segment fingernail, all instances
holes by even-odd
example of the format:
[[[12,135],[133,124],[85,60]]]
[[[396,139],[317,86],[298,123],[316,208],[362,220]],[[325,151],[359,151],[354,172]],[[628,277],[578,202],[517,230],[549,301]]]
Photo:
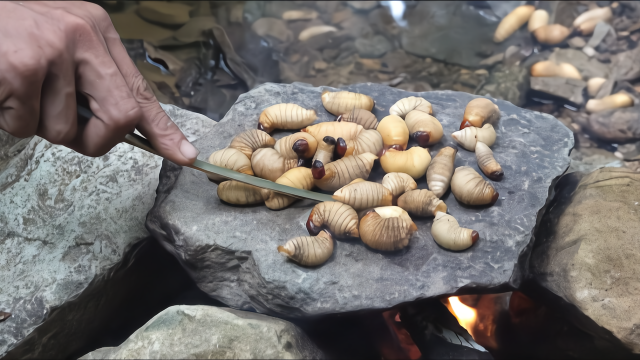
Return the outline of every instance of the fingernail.
[[[200,153],[191,143],[184,139],[181,143],[180,147],[180,151],[185,158],[190,159],[195,159],[198,155]]]

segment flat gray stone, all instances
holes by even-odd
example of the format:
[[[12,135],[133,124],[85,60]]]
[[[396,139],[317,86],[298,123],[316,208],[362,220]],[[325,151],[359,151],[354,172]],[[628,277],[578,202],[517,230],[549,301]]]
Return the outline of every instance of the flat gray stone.
[[[531,89],[562,98],[571,102],[576,105],[580,106],[584,104],[585,101],[583,93],[587,83],[581,80],[561,77],[530,77],[530,83]]]
[[[355,42],[355,46],[361,58],[378,58],[382,56],[387,52],[393,49],[393,45],[383,36],[379,35],[376,35],[369,39],[363,38],[357,38]]]
[[[556,186],[557,193],[543,217],[530,258],[530,273],[535,282],[562,300],[566,307],[568,316],[580,327],[602,340],[598,345],[622,343],[634,353],[640,353],[640,309],[637,305],[640,292],[640,242],[637,237],[640,230],[640,174],[630,169],[620,168],[602,168],[589,174],[573,173],[563,176]]]
[[[437,59],[445,62],[458,64],[467,67],[477,67],[481,66],[480,62],[490,55],[504,52],[510,45],[521,45],[531,48],[531,35],[524,26],[517,31],[504,41],[498,44],[493,41],[495,30],[501,20],[491,9],[475,7],[473,2],[453,2],[436,1],[432,2],[418,2],[405,12],[404,16],[408,24],[403,30],[400,37],[401,45],[406,52],[419,56]]]
[[[498,139],[492,150],[505,171],[505,179],[494,184],[501,197],[491,208],[463,208],[449,192],[442,198],[461,225],[478,230],[481,237],[477,244],[465,252],[455,253],[439,248],[430,235],[432,218],[414,218],[418,231],[405,249],[392,253],[371,251],[360,241],[337,241],[333,254],[327,263],[317,268],[305,268],[283,258],[275,249],[288,239],[306,234],[305,222],[314,203],[306,201],[280,211],[272,211],[263,206],[237,207],[223,204],[216,195],[217,185],[207,179],[205,174],[189,169],[164,169],[156,202],[148,217],[147,227],[184,265],[201,289],[213,297],[233,307],[288,317],[298,317],[372,309],[382,309],[413,300],[453,293],[464,287],[490,288],[519,282],[518,258],[530,242],[537,215],[546,202],[550,184],[568,168],[574,140],[571,131],[550,115],[521,109],[505,101],[495,100],[503,113],[497,128]],[[320,121],[332,121],[335,117],[323,109],[320,96],[323,89],[301,84],[280,85],[267,83],[242,95],[216,128],[196,142],[204,161],[213,151],[226,147],[237,133],[256,127],[258,116],[264,108],[279,103],[290,102],[316,110]],[[344,89],[370,95],[377,101],[373,111],[380,120],[396,101],[406,96],[421,96],[432,103],[435,115],[444,126],[446,137],[430,150],[433,156],[442,147],[453,144],[450,134],[458,129],[466,104],[476,96],[461,92],[443,91],[412,93],[376,84],[367,83],[348,86]],[[475,154],[460,149],[455,166],[467,165],[477,169]],[[384,174],[377,164],[369,179],[380,182]],[[425,177],[418,181],[419,188],[426,188]],[[288,134],[280,131],[276,137]]]
[[[121,261],[126,249],[148,236],[144,223],[147,212],[153,205],[162,159],[128,144],[119,144],[105,155],[97,158],[86,157],[62,146],[54,145],[39,137],[20,140],[0,131],[0,139],[5,138],[0,145],[0,279],[0,310],[12,313],[11,317],[0,324],[0,357],[19,346],[28,337],[46,339],[48,334],[39,331],[39,327],[45,323],[53,310],[75,299],[94,281],[101,281],[110,268]],[[216,123],[203,116],[166,105],[165,109],[191,141],[210,129]],[[39,341],[27,351],[33,357],[53,357],[70,344],[52,344]],[[93,307],[77,314],[78,331],[94,317]]]
[[[625,142],[640,139],[640,104],[632,107],[603,111],[590,114],[588,118],[582,121],[581,126],[586,129],[589,133],[598,138],[606,141],[615,142]]]
[[[150,320],[119,346],[98,349],[85,355],[81,359],[263,359],[321,359],[325,356],[297,326],[289,322],[264,315],[225,308],[206,306],[194,306],[178,305],[167,308]]]

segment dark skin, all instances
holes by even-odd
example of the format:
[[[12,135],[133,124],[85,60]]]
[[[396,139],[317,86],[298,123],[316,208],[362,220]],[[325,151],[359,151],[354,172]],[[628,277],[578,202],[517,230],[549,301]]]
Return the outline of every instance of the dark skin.
[[[198,152],[161,108],[155,96],[127,53],[106,12],[97,5],[84,2],[0,2],[0,115],[0,128],[12,135],[21,138],[37,135],[55,144],[63,145],[87,156],[102,156],[124,139],[126,134],[136,129],[148,139],[162,156],[179,165],[189,165],[196,159]],[[86,122],[78,122],[76,99],[76,92],[88,97],[90,109],[95,115]]]

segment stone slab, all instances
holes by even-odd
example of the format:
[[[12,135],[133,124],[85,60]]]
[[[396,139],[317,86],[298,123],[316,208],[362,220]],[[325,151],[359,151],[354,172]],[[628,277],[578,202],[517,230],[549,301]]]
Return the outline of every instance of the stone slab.
[[[0,201],[0,310],[12,313],[11,317],[0,324],[0,357],[16,347],[29,336],[47,338],[47,334],[38,332],[38,328],[47,321],[52,311],[75,299],[94,281],[100,282],[109,269],[120,262],[126,249],[149,235],[144,225],[145,218],[154,201],[162,159],[128,144],[119,144],[104,156],[92,158],[77,153],[65,147],[52,144],[40,137],[18,140],[3,132],[0,137]],[[189,138],[193,140],[214,126],[215,122],[201,115],[182,110],[172,105],[165,105],[164,109]],[[39,357],[56,355],[55,345],[45,353],[38,352],[47,345],[45,341],[38,341],[30,350]],[[89,321],[94,315],[89,308],[75,315],[80,327],[81,320]]]
[[[500,195],[498,202],[491,208],[471,208],[460,205],[449,192],[442,198],[461,225],[478,230],[482,237],[474,247],[462,252],[451,252],[439,247],[430,236],[431,218],[413,218],[419,229],[405,249],[390,253],[371,251],[360,241],[337,241],[334,252],[328,262],[317,268],[305,268],[285,259],[275,249],[288,239],[306,234],[305,222],[314,203],[306,201],[280,211],[272,211],[263,206],[238,207],[223,204],[216,195],[217,185],[207,179],[206,175],[190,169],[163,168],[156,203],[148,216],[147,227],[185,266],[202,290],[232,307],[287,317],[297,317],[384,308],[419,299],[454,293],[462,288],[489,288],[517,284],[519,277],[517,273],[518,258],[530,242],[539,211],[546,203],[551,182],[566,170],[570,163],[569,154],[574,142],[572,132],[550,115],[521,109],[505,101],[494,100],[501,110],[501,119],[496,128],[498,136],[493,152],[505,171],[505,179],[494,184]],[[282,85],[266,83],[241,96],[215,130],[197,141],[196,145],[201,151],[200,159],[205,160],[211,152],[226,147],[235,135],[245,130],[255,128],[261,110],[273,104],[289,102],[317,110],[319,121],[331,121],[335,118],[323,108],[320,97],[323,89],[301,84]],[[367,83],[348,86],[344,89],[371,95],[376,102],[373,112],[380,119],[388,114],[388,109],[399,99],[409,96],[422,96],[432,103],[435,115],[443,125],[446,134],[441,142],[430,149],[433,156],[443,146],[454,145],[450,134],[458,129],[466,104],[476,96],[461,92],[443,91],[413,93],[376,84]],[[475,154],[460,149],[455,166],[467,165],[477,169]],[[384,174],[377,163],[369,180],[380,181]],[[418,180],[419,188],[426,188],[426,179]],[[276,137],[288,134],[280,131]]]

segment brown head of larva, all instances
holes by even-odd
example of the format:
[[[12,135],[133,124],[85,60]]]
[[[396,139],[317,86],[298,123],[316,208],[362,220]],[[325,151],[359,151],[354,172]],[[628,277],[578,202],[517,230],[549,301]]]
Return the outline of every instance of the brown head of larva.
[[[259,130],[263,131],[267,133],[269,133],[274,129],[270,128],[267,128],[260,123],[258,123],[257,128]]]
[[[418,131],[414,133],[413,132],[412,136],[419,146],[423,147],[427,147],[429,144],[430,138],[430,134],[427,132],[422,131]]]
[[[312,165],[312,172],[313,178],[317,180],[321,179],[325,176],[325,172],[324,165],[321,160],[315,160]]]
[[[299,139],[292,145],[292,150],[301,158],[305,157],[306,154],[309,150],[309,145],[306,139]]]
[[[464,118],[460,126],[459,130],[463,130],[465,128],[474,126],[472,123],[465,119]]]
[[[315,225],[312,220],[314,215],[315,207],[311,212],[306,223],[306,227],[310,235],[317,236],[322,229],[322,227],[318,226]]]
[[[500,181],[503,179],[504,173],[501,169],[500,171],[495,171],[489,174],[486,176],[495,181]]]
[[[475,244],[479,239],[479,233],[475,230],[473,230],[471,236],[472,244]]]
[[[493,206],[497,201],[499,197],[499,193],[496,191],[495,191],[491,199],[490,206]]]
[[[335,142],[334,155],[333,157],[335,161],[344,157],[347,151],[347,147],[348,147],[346,142],[343,138],[339,137]]]

